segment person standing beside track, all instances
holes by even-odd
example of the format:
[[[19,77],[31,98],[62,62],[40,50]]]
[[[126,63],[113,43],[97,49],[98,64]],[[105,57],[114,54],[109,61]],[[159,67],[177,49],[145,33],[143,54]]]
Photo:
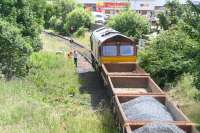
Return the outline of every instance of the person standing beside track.
[[[78,54],[76,50],[74,50],[73,55],[74,59],[74,63],[77,68],[78,58]]]

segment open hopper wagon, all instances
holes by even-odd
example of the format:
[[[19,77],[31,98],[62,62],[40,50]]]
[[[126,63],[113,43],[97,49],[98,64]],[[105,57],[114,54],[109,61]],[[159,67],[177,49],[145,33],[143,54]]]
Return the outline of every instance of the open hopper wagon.
[[[173,117],[173,121],[157,121],[139,120],[132,120],[128,119],[122,107],[122,103],[132,100],[136,98],[141,97],[137,95],[125,95],[121,94],[123,95],[115,95],[115,106],[114,113],[119,127],[123,133],[133,133],[134,130],[144,126],[149,123],[155,122],[159,122],[167,124],[172,124],[176,125],[182,129],[187,133],[198,133],[194,125],[184,114],[175,104],[163,95],[152,95],[150,96],[154,98],[167,108],[167,110],[171,115]],[[141,95],[141,96],[145,96],[146,95]],[[149,96],[148,94],[147,96]],[[147,109],[148,111],[148,108]]]
[[[150,76],[109,76],[108,78],[110,86],[111,89],[114,95],[117,94],[129,94],[142,95],[140,94],[150,95],[154,94],[155,95],[165,95],[164,93],[156,83],[152,80]]]
[[[129,62],[130,63],[108,63],[102,64],[102,68],[106,75],[111,76],[143,76],[150,75],[144,71],[138,64]]]
[[[192,123],[172,123],[175,125],[179,128],[181,129],[186,133],[199,133],[195,127],[196,126]],[[142,127],[148,123],[138,123],[136,124],[127,124],[124,128],[122,132],[125,133],[134,133],[134,131]],[[168,124],[173,124],[171,123],[165,123]]]

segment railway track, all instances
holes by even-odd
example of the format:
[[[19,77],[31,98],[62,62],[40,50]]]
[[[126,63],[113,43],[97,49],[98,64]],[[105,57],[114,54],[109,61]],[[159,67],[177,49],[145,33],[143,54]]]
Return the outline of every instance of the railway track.
[[[90,50],[84,46],[80,43],[74,40],[73,38],[60,35],[50,32],[49,32],[45,30],[44,32],[43,30],[44,33],[52,36],[58,37],[64,40],[69,42],[70,49],[71,47],[74,51],[75,50],[81,55],[91,64],[92,64],[91,51],[92,50]]]
[[[106,94],[106,87],[105,89],[100,79],[98,74],[95,71],[92,65],[91,58],[91,52],[87,47],[86,49],[83,45],[73,40],[72,42],[72,38],[66,37],[51,33],[47,31],[44,31],[45,34],[56,37],[60,39],[64,42],[67,41],[67,45],[73,49],[76,49],[80,55],[78,61],[77,74],[78,72],[79,77],[83,82],[80,88],[80,92],[86,92],[91,95],[91,105],[92,109],[97,110],[99,106],[99,104],[103,105],[106,109],[109,108],[110,108],[109,102],[110,102]]]
[[[99,72],[107,89],[111,99],[114,117],[120,133],[145,133],[151,130],[154,133],[160,133],[161,130],[167,130],[161,133],[168,133],[167,131],[171,131],[173,133],[199,133],[196,129],[194,123],[192,123],[176,105],[171,101],[168,98],[155,82],[151,79],[150,75],[137,65],[137,63],[133,61],[134,57],[129,59],[131,62],[122,62],[118,61],[118,60],[124,57],[119,58],[118,56],[112,58],[117,59],[118,62],[113,63],[105,62],[111,58],[105,58],[101,57],[104,62],[101,62],[101,66],[95,65],[97,66],[96,70],[101,69],[97,72]],[[82,45],[71,38],[58,35],[44,31],[46,32],[44,33],[61,38],[70,42],[70,48],[77,50],[91,65],[92,63],[91,51]],[[112,39],[111,34],[115,37],[117,33],[119,38],[121,36],[122,41],[125,37],[117,32],[112,32],[109,28],[107,32],[103,32],[101,36],[97,34],[97,39],[102,40],[100,41],[105,42],[108,38],[104,37],[109,35],[110,39],[109,42]],[[108,29],[102,28],[103,31]],[[96,43],[100,43],[94,39]],[[103,88],[99,88],[100,91]],[[158,124],[159,121],[162,124]],[[97,32],[101,30],[100,28]],[[99,46],[98,44],[94,46]],[[105,38],[105,40],[102,41]],[[113,40],[115,42],[117,41]]]

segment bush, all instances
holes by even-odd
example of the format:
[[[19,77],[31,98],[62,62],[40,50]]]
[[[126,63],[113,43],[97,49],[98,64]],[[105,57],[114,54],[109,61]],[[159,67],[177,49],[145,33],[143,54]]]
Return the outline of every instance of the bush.
[[[118,31],[119,31],[128,36],[131,36],[138,39],[139,38],[144,34],[148,33],[150,28],[148,21],[145,17],[141,16],[137,13],[132,11],[126,11],[111,18],[108,22],[108,26],[109,26]]]
[[[145,50],[141,51],[140,54],[140,65],[148,72],[150,72],[153,77],[159,84],[159,85],[163,86],[167,83],[171,83],[175,81],[181,75],[186,72],[192,72],[194,67],[195,61],[194,57],[195,55],[194,51],[195,52],[198,46],[198,43],[193,40],[187,35],[183,32],[178,30],[172,29],[170,31],[166,31],[162,33],[150,42],[150,45],[145,48]]]
[[[71,34],[79,30],[79,28],[84,27],[82,28],[87,28],[89,29],[91,25],[91,14],[83,9],[84,8],[77,8],[75,9],[67,15],[66,20],[66,22],[65,27],[64,25],[67,34]]]
[[[159,15],[158,13],[159,23],[159,24],[163,30],[168,30],[170,26],[170,23],[168,19],[165,15],[164,13],[160,13]]]
[[[27,70],[26,66],[27,64],[27,60],[32,51],[32,49],[29,43],[27,43],[20,33],[20,29],[19,29],[8,22],[4,21],[0,19],[0,61],[0,69],[7,79],[9,79],[13,76],[15,75],[18,76],[23,76],[26,74]]]
[[[195,79],[194,81],[195,85],[197,88],[198,89],[200,90],[200,57],[199,59],[200,55],[200,49],[199,47],[199,53],[198,51],[199,55],[198,54],[196,61],[197,59],[196,63],[197,61],[197,66],[196,64],[197,67]]]
[[[86,34],[84,33],[88,31],[88,29],[86,28],[82,27],[78,29],[74,34],[76,37],[84,36]]]

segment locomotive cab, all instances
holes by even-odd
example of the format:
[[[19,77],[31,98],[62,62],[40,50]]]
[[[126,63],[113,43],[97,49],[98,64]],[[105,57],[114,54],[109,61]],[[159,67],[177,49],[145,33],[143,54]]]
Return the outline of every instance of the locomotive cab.
[[[136,42],[135,42],[129,38],[119,33],[119,32],[109,28],[102,27],[102,28],[96,30],[92,33],[91,37],[91,41],[92,55],[95,62],[99,64],[112,63],[119,63],[130,62],[135,63],[136,61],[137,51]]]
[[[101,63],[110,63],[127,62],[136,62],[136,45],[134,45],[133,41],[130,40],[130,39],[123,37],[125,36],[117,35],[112,38],[108,39],[109,40],[104,41],[100,47],[100,51],[101,51],[100,55],[100,59]]]

